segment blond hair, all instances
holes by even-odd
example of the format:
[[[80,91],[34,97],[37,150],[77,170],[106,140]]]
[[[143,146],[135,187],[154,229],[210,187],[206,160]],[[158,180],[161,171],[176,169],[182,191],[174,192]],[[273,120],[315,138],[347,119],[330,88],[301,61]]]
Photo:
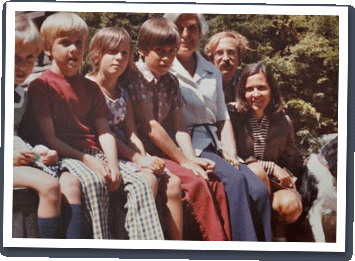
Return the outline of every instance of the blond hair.
[[[19,15],[15,17],[15,45],[22,44],[26,44],[33,43],[37,45],[38,47],[38,51],[42,50],[43,46],[43,42],[36,25],[35,25],[33,21],[26,16],[24,15]]]
[[[85,46],[88,36],[88,27],[84,20],[74,13],[58,12],[46,18],[41,27],[40,32],[43,38],[44,42],[44,47],[45,51],[50,51],[54,42],[56,38],[64,36],[70,34],[75,33],[82,34],[86,40],[84,40]]]
[[[96,74],[99,70],[100,63],[103,56],[106,53],[111,49],[116,49],[120,44],[124,38],[128,39],[130,43],[129,60],[128,65],[124,73],[120,76],[119,81],[121,82],[126,81],[129,77],[131,71],[134,70],[133,51],[132,45],[131,38],[128,32],[124,28],[120,27],[107,27],[101,29],[97,31],[91,40],[89,48],[89,56],[92,66],[93,71],[89,74],[93,75]]]
[[[249,43],[246,37],[235,31],[229,30],[231,31],[224,31],[216,34],[211,37],[209,41],[206,45],[204,49],[205,55],[208,57],[209,61],[213,62],[214,54],[218,44],[221,39],[228,38],[232,38],[236,41],[237,47],[237,51],[239,60],[241,60],[243,56],[247,50],[253,50],[249,47]]]

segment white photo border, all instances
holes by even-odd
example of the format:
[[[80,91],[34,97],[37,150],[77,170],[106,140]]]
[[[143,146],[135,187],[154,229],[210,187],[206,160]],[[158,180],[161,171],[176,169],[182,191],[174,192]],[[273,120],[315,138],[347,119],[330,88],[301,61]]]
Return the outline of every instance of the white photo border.
[[[345,252],[345,233],[346,189],[346,175],[338,175],[337,216],[337,243],[294,243],[290,242],[282,243],[281,249],[279,243],[271,242],[211,242],[205,241],[201,242],[189,241],[145,241],[143,245],[141,241],[123,240],[102,240],[84,239],[75,241],[59,239],[46,240],[42,239],[27,239],[12,238],[12,174],[13,169],[11,156],[13,138],[9,135],[13,135],[13,87],[14,59],[10,54],[14,52],[14,25],[15,11],[61,11],[84,12],[116,12],[149,13],[181,12],[202,13],[231,14],[269,14],[292,15],[339,15],[339,85],[338,122],[339,135],[338,140],[338,173],[346,173],[347,145],[347,123],[348,65],[348,7],[324,6],[290,6],[246,5],[220,5],[182,4],[148,4],[114,3],[83,3],[43,2],[39,3],[33,2],[6,2],[6,41],[5,92],[5,109],[6,115],[4,132],[5,136],[4,143],[4,205],[3,234],[3,247],[64,248],[92,248],[115,249],[170,249],[193,250],[233,250],[280,251],[331,252]]]

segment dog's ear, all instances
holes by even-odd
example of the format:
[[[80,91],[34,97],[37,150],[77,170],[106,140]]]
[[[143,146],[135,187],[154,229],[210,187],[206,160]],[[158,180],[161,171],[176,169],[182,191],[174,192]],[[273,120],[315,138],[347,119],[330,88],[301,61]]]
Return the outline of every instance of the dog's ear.
[[[318,195],[318,191],[317,184],[318,182],[315,176],[309,168],[307,166],[302,174],[301,178],[297,179],[296,185],[298,189],[298,191],[302,197],[303,212],[302,215],[307,215],[309,210],[313,205],[313,203],[316,199]]]
[[[336,179],[337,177],[337,154],[338,142],[338,138],[337,136],[331,140],[324,145],[321,149],[320,153],[323,158],[328,162],[329,170],[334,178]]]

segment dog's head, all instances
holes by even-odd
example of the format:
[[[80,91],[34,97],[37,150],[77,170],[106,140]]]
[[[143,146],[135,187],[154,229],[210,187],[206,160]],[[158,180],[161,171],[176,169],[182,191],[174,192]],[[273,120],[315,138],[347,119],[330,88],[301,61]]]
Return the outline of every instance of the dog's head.
[[[336,179],[337,177],[337,156],[338,140],[338,136],[336,136],[336,137],[327,142],[326,143],[321,149],[320,153],[323,158],[327,161],[329,170],[334,178]]]

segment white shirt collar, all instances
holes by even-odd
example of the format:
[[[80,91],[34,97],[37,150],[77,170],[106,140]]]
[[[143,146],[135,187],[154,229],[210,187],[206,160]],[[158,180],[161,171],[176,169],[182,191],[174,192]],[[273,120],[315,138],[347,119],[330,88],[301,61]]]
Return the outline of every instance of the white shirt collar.
[[[24,88],[21,86],[15,86],[17,87],[13,90],[16,92],[21,96],[19,97],[21,97],[19,102],[15,103],[14,102],[14,107],[17,108],[21,108],[23,106],[25,99],[25,92],[26,92]]]
[[[212,66],[214,66],[204,58],[199,52],[195,51],[195,53],[197,61],[196,70],[194,75],[192,78],[191,76],[178,60],[176,57],[171,68],[171,72],[175,75],[178,75],[183,77],[188,80],[196,82],[200,79],[204,77],[209,74],[213,74],[213,70]]]
[[[139,59],[136,63],[137,66],[145,79],[149,82],[155,81],[154,82],[155,84],[158,80],[151,71],[146,64],[142,59]]]

